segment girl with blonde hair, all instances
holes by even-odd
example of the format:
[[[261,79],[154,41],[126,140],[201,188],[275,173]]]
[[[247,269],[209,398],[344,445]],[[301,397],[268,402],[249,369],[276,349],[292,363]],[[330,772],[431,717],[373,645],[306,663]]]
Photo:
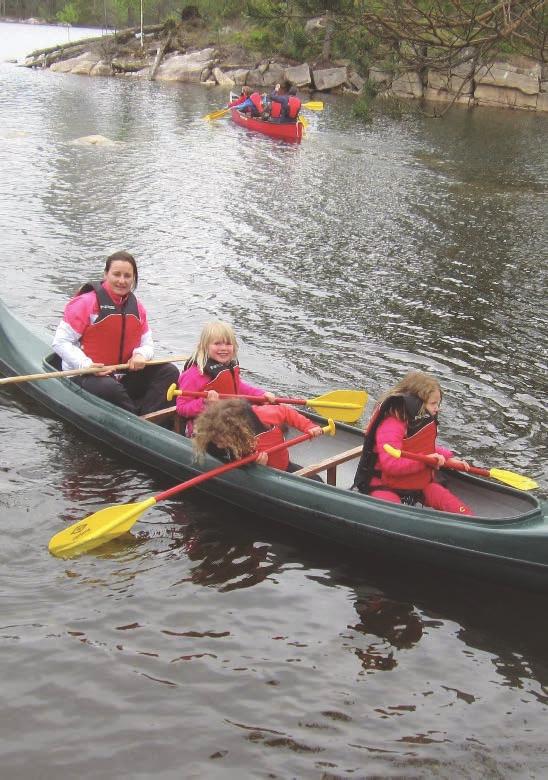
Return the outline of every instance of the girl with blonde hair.
[[[192,436],[195,418],[202,413],[208,405],[218,402],[220,394],[246,395],[264,397],[270,402],[274,400],[274,394],[244,382],[240,377],[240,369],[238,361],[238,345],[234,331],[230,325],[221,321],[211,321],[203,327],[198,344],[184,367],[178,381],[178,388],[184,391],[207,392],[206,398],[181,395],[177,397],[176,405],[177,413],[186,420],[186,436]]]
[[[421,503],[434,509],[466,515],[472,515],[470,508],[435,479],[436,471],[444,465],[446,459],[454,457],[451,451],[437,444],[438,414],[442,398],[442,392],[438,379],[424,372],[413,370],[383,395],[373,413],[365,432],[365,439],[363,451],[353,485],[361,492],[386,501],[411,504]],[[437,467],[433,467],[406,457],[395,458],[384,450],[385,443],[396,449],[428,455],[437,460]],[[466,471],[469,467],[465,461],[461,461]]]

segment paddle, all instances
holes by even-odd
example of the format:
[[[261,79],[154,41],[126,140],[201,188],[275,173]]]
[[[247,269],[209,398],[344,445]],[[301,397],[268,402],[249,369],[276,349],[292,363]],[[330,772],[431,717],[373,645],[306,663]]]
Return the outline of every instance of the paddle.
[[[225,107],[227,108],[220,109],[204,116],[203,119],[207,121],[213,120],[221,117],[228,113],[231,109],[231,107]]]
[[[325,417],[331,416],[338,421],[353,423],[357,421],[360,417],[368,397],[366,391],[336,390],[315,398],[309,399],[287,398],[276,398],[271,402],[263,396],[257,396],[226,394],[219,394],[219,398],[239,398],[260,404],[270,403],[294,405],[304,405],[315,409],[317,413]],[[178,390],[174,383],[167,390],[167,400],[171,401],[176,396],[182,396],[207,398],[208,392]]]
[[[481,476],[495,479],[522,491],[535,489],[539,486],[534,480],[511,471],[493,468],[488,469],[472,466],[468,469],[461,463],[450,458],[445,461],[442,468],[448,468],[460,471],[464,471]],[[399,450],[386,443],[383,448],[386,452],[396,458],[403,457],[422,462],[432,466],[438,466],[437,460],[428,455]]]
[[[260,455],[257,451],[248,456],[201,474],[141,502],[107,507],[70,526],[52,537],[48,546],[49,551],[55,556],[64,558],[91,550],[129,531],[134,524],[145,510],[157,503],[214,477],[252,462]],[[313,437],[310,431],[262,451],[272,453],[288,448]],[[335,435],[335,424],[331,418],[327,426],[321,428],[324,434]]]
[[[208,114],[203,117],[204,120],[209,121],[217,119],[222,117],[230,111],[232,107],[225,107],[225,108],[217,110]],[[315,111],[321,111],[324,109],[324,105],[322,101],[307,101],[309,102],[302,103],[301,106],[303,108]]]
[[[28,381],[34,381],[54,378],[78,376],[106,371],[112,371],[126,369],[128,368],[128,363],[100,367],[92,366],[81,369],[75,369],[60,371],[54,371],[35,374],[11,376],[10,377],[0,378],[0,385],[10,384]],[[187,360],[189,356],[180,355],[171,357],[151,360],[144,362],[146,366],[164,364],[172,362],[182,362]]]

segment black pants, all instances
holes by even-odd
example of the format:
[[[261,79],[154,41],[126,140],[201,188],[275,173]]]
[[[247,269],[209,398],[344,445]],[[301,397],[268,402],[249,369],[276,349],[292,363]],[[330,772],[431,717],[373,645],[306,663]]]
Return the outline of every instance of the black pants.
[[[111,376],[102,376],[88,375],[74,378],[74,381],[87,391],[132,413],[141,415],[160,410],[171,405],[167,400],[166,395],[168,387],[172,384],[177,382],[179,375],[179,370],[174,364],[168,363],[163,365],[145,366],[143,370],[127,372],[118,380]]]

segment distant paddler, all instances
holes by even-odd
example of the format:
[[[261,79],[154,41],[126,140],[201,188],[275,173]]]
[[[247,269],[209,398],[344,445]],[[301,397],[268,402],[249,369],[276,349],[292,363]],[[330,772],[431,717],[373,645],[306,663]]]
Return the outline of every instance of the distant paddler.
[[[118,251],[107,258],[102,281],[86,283],[66,305],[63,318],[57,328],[53,341],[53,349],[61,357],[63,370],[108,366],[127,363],[128,371],[119,373],[108,370],[76,377],[72,380],[89,392],[135,414],[146,414],[169,406],[166,398],[167,388],[178,379],[178,369],[171,362],[160,365],[145,365],[153,358],[154,344],[145,309],[134,293],[139,278],[135,258],[127,251]]]

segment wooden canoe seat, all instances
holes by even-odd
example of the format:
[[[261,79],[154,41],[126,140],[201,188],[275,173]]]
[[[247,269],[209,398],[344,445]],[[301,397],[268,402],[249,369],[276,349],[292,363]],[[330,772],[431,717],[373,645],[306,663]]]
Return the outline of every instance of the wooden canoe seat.
[[[181,433],[181,417],[176,412],[176,405],[168,408],[149,413],[141,416],[141,419],[152,422],[157,424],[162,423],[173,418],[173,430],[177,433]]]
[[[313,465],[306,466],[293,473],[299,476],[311,476],[326,470],[326,480],[328,485],[336,485],[336,472],[337,466],[360,456],[363,449],[363,445],[359,446],[333,456]]]

